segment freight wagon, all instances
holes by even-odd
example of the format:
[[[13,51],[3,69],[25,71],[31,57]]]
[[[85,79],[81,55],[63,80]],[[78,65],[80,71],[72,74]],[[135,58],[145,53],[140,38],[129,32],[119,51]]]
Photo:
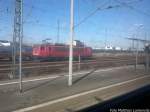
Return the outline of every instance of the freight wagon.
[[[7,59],[12,60],[12,46],[11,45],[9,46],[0,46],[0,59]],[[25,60],[31,60],[32,58],[32,47],[30,46],[22,46],[22,59]],[[16,60],[18,60],[19,56],[19,47],[17,47],[16,50]]]

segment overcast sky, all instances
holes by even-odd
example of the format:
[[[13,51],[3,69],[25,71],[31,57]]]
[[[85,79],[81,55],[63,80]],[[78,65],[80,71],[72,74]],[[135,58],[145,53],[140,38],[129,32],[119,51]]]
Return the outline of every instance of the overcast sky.
[[[105,45],[105,44],[114,46],[118,46],[126,48],[130,46],[132,43],[124,38],[129,37],[133,37],[134,34],[136,38],[146,39],[150,39],[150,10],[149,3],[150,5],[150,0],[74,0],[74,17],[74,25],[76,25],[99,7],[101,9],[92,15],[81,24],[75,28],[75,39],[83,41],[87,44],[91,46],[97,47],[101,47]],[[60,24],[60,35],[59,42],[67,42],[69,38],[69,34],[70,12],[70,0],[24,0],[24,42],[33,43],[40,43],[43,39],[47,38],[51,38],[53,42],[57,42],[57,20]],[[14,7],[14,0],[0,0],[0,40],[12,40],[13,29]],[[119,3],[122,2],[129,5],[123,5]],[[114,7],[118,5],[120,7]]]

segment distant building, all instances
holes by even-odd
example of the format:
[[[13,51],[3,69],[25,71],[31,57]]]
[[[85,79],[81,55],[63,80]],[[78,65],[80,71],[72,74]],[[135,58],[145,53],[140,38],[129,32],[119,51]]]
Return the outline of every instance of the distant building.
[[[11,44],[9,41],[5,40],[0,40],[0,46],[10,46]]]
[[[150,44],[146,43],[144,49],[146,52],[150,53]]]
[[[111,46],[105,46],[105,50],[113,50],[113,47]]]
[[[123,50],[122,49],[121,47],[114,47],[114,50],[119,51]]]
[[[73,43],[74,46],[84,46],[84,43],[78,40],[74,40]]]

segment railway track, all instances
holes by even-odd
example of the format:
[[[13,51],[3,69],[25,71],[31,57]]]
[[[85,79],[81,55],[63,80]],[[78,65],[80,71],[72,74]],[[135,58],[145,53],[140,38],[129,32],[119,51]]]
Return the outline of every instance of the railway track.
[[[37,60],[38,61],[23,61],[22,65],[23,63],[23,66],[31,66],[38,65],[53,64],[57,64],[68,63],[68,61],[62,61],[48,62],[50,61],[46,62],[45,61],[41,62]],[[130,59],[128,58],[132,59],[136,59],[135,58],[134,56],[126,57],[122,56],[124,57],[117,57],[119,56],[114,57],[106,56],[108,57],[104,57],[94,58],[92,60],[92,58],[89,60],[82,60],[82,62],[86,61],[90,62],[88,61],[95,61],[93,60],[99,61],[112,60],[116,60],[121,59],[119,60],[124,59]],[[8,61],[10,62],[6,61],[7,62],[2,61],[4,62],[0,62],[0,68],[4,67],[8,67],[12,66],[12,62]],[[73,61],[75,63],[79,61]],[[18,65],[17,63],[16,66]]]
[[[67,72],[68,70],[68,61],[62,61],[58,62],[33,62],[23,63],[23,72],[24,76],[28,76],[41,75],[45,74],[58,73]],[[94,68],[109,67],[125,65],[131,65],[135,64],[135,58],[99,58],[101,59],[93,60],[81,60],[81,62],[75,61],[73,63],[73,67],[74,71],[83,70]],[[10,77],[7,75],[11,74],[12,70],[12,68],[11,64],[0,64],[0,80],[4,78],[4,79]],[[139,61],[139,63],[143,63],[144,61],[144,59],[142,57]],[[18,73],[18,65],[16,65],[16,73]]]
[[[30,63],[26,64],[23,64],[23,69],[31,69],[38,68],[36,69],[41,68],[39,69],[50,67],[48,68],[58,67],[67,66],[68,64],[68,62],[59,62],[61,63],[55,62],[45,62],[43,63],[34,63],[30,64],[32,63],[28,64]],[[73,64],[75,66],[80,64],[81,65],[96,64],[115,63],[131,62],[134,63],[135,61],[135,59],[129,59],[131,60],[127,59],[122,59],[112,60],[108,59],[110,60],[100,60],[102,61],[98,60],[100,61],[96,60],[89,60],[83,61],[79,63],[78,61],[74,61]],[[0,72],[4,71],[8,71],[13,69],[12,68],[11,65],[1,65],[0,68]],[[17,63],[16,67],[16,69],[18,65]],[[140,62],[141,64],[141,61]]]
[[[38,68],[53,67],[59,67],[68,65],[68,63],[43,63],[41,64],[36,64],[32,65],[34,64],[30,65],[23,65],[23,69],[27,69]],[[77,62],[73,62],[73,65],[78,65],[78,64],[82,65],[91,64],[96,64],[110,62],[119,62],[117,61],[122,62],[128,62],[129,60],[123,59],[125,60],[104,60],[101,62],[96,60],[92,60],[84,62],[80,62],[80,63],[76,61]],[[3,65],[5,66],[0,66],[0,71],[10,70],[13,68],[9,65]],[[133,61],[132,62],[136,60],[133,59],[129,61]],[[17,67],[19,65],[16,65],[16,69]]]
[[[31,68],[29,67],[33,68],[31,67],[35,68],[33,67],[40,67],[38,66],[43,67],[46,66],[44,67],[50,66],[48,67],[52,66],[56,67],[59,66],[66,65],[70,62],[66,61],[64,62],[49,62],[35,63],[24,63],[21,65],[25,68]],[[12,64],[3,64],[5,65],[0,65],[0,70],[4,69],[8,69],[12,67]],[[94,63],[100,61],[102,61],[100,60],[87,60],[85,61],[81,61],[80,65],[81,64],[88,63]],[[73,61],[73,63],[74,65],[79,63],[79,61]],[[113,61],[111,60],[102,60],[103,61]],[[20,65],[16,64],[16,67]]]

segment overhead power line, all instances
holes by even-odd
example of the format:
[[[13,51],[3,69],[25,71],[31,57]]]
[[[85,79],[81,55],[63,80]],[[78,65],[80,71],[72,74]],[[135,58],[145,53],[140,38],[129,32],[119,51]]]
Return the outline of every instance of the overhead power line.
[[[137,12],[138,13],[142,14],[146,16],[150,17],[150,14],[136,8],[124,2],[120,2],[119,0],[113,0],[120,4],[124,6]],[[143,1],[141,0],[140,0],[138,1]]]
[[[94,10],[88,15],[81,20],[78,24],[74,25],[74,28],[78,27],[79,25],[83,23],[92,16],[99,10],[99,8],[104,6],[109,3],[108,1],[106,2],[102,5],[98,7]],[[87,2],[87,1],[86,0],[86,2]]]
[[[103,6],[100,6],[98,7],[87,16],[82,19],[78,24],[74,25],[74,29],[75,28],[79,26],[86,21],[96,13],[99,11],[109,9],[117,8],[122,7],[126,4],[126,5],[135,3],[143,1],[144,0],[137,0],[139,1],[134,1],[126,3],[122,3],[121,1],[120,5],[113,5],[115,6],[110,5],[104,8],[101,7]],[[118,1],[119,0],[117,0],[117,1]],[[109,2],[108,1],[108,3],[109,3]],[[106,4],[105,3],[105,5],[106,5]]]
[[[122,6],[120,5],[117,5],[113,6],[109,6],[105,8],[101,8],[99,7],[97,8],[91,13],[87,16],[82,19],[78,24],[74,25],[74,29],[75,28],[79,26],[91,17],[96,13],[101,10],[110,9],[114,8],[118,8]]]
[[[31,17],[33,9],[33,7],[31,7],[27,15],[26,14],[26,19],[25,17],[23,23],[27,23],[26,22],[29,17]]]

